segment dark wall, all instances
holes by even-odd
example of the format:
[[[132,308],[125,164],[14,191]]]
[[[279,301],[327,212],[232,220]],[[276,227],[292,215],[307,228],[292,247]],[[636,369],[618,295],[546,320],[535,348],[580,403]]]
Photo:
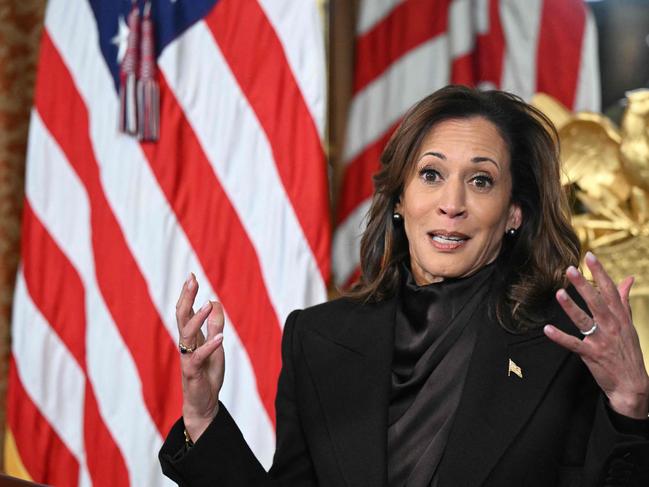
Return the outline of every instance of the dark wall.
[[[643,87],[649,87],[649,0],[604,0],[588,2],[595,17],[598,28],[600,63],[602,90],[602,110],[616,116],[618,101],[623,99],[626,91]]]

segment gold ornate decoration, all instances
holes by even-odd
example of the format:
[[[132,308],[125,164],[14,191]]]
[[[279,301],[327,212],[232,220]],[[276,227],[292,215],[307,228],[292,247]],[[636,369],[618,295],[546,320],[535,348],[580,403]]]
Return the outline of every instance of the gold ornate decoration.
[[[639,187],[649,192],[649,90],[643,89],[627,93],[628,105],[622,123],[623,140],[620,147],[621,163],[626,173],[632,181],[636,182]],[[646,198],[644,207],[646,210]]]
[[[573,224],[585,249],[594,252],[617,283],[629,274],[635,276],[635,283],[632,289],[631,298],[635,324],[640,336],[645,357],[649,358],[649,89],[628,92],[626,109],[619,129],[610,119],[601,114],[587,112],[573,113],[547,95],[537,94],[531,103],[545,113],[557,127],[561,144],[562,184],[569,185],[575,197]],[[586,272],[588,267],[581,265]]]
[[[585,250],[591,250],[599,257],[615,279],[619,280],[632,273],[636,278],[634,293],[649,294],[649,90],[638,90],[628,94],[626,111],[620,128],[602,114],[586,112],[572,113],[555,100],[546,95],[536,95],[532,103],[549,116],[558,129],[561,146],[561,157],[563,169],[562,184],[571,186],[578,204],[573,218],[573,222]]]

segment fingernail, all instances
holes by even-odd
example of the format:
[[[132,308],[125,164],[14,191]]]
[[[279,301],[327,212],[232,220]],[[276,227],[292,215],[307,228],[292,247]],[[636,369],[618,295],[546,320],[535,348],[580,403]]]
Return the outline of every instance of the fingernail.
[[[564,289],[560,289],[557,293],[557,297],[562,300],[566,300],[568,296],[565,290]]]
[[[549,333],[550,334],[554,333],[554,329],[552,325],[546,324],[543,329],[545,333]]]
[[[192,278],[192,273],[190,272],[186,279],[186,284],[189,284],[191,282]]]
[[[200,311],[206,311],[211,305],[211,304],[208,300],[200,309]]]
[[[593,263],[597,261],[597,259],[595,255],[590,251],[588,251],[585,256],[586,261],[590,262],[588,263]]]
[[[566,274],[572,277],[577,277],[579,274],[577,270],[574,266],[569,266],[567,269]]]
[[[216,342],[220,342],[219,343],[223,341],[223,333],[218,333],[218,334],[214,336],[213,340]]]

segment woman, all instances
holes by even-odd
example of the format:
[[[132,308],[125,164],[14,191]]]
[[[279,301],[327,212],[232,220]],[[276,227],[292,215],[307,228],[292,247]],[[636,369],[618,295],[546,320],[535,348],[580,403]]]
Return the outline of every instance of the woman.
[[[224,406],[217,401],[224,370],[222,342],[223,312],[216,302],[192,313],[197,284],[193,277],[184,285],[177,310],[182,356],[184,396],[183,418],[174,426],[160,453],[164,473],[182,485],[285,486],[462,486],[649,485],[649,381],[627,303],[632,277],[615,286],[594,256],[585,258],[597,285],[590,285],[578,271],[579,243],[570,226],[566,199],[560,187],[556,131],[541,113],[510,94],[447,86],[421,101],[408,113],[384,151],[361,249],[362,279],[350,296],[290,314],[285,327],[282,348],[283,365],[277,392],[277,448],[272,469],[267,474],[253,456]],[[199,327],[207,319],[208,337],[203,339]]]

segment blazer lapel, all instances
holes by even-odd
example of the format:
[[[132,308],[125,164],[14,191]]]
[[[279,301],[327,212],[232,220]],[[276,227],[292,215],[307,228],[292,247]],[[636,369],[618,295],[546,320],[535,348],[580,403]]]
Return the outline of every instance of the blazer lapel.
[[[463,392],[449,437],[445,453],[439,467],[440,485],[469,486],[480,486],[524,425],[541,399],[568,352],[546,338],[541,330],[522,335],[509,334],[493,321],[478,317],[483,323],[476,323],[480,328],[465,383]],[[519,367],[522,378],[515,372],[510,372],[510,359],[515,367]]]
[[[381,487],[387,484],[387,414],[389,397],[390,369],[392,355],[396,298],[374,305],[359,306],[341,318],[346,322],[339,328],[340,332],[327,336],[315,329],[306,331],[303,336],[304,356],[319,397],[336,456],[348,486]]]

